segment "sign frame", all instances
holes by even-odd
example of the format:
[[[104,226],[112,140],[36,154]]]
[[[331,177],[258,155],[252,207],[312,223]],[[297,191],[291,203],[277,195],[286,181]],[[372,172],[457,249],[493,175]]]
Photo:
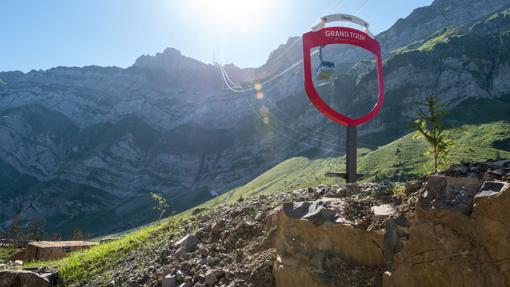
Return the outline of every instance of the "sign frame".
[[[347,27],[328,27],[315,31],[311,31],[304,34],[302,38],[303,42],[304,83],[308,97],[317,109],[331,120],[343,126],[358,126],[367,122],[374,118],[381,109],[384,99],[384,79],[383,72],[381,50],[379,42],[370,35],[362,31]],[[338,112],[327,104],[320,96],[315,87],[312,76],[311,57],[311,50],[317,47],[331,44],[343,44],[356,46],[364,49],[374,54],[376,61],[378,88],[378,98],[376,103],[370,112],[358,118],[351,118]]]

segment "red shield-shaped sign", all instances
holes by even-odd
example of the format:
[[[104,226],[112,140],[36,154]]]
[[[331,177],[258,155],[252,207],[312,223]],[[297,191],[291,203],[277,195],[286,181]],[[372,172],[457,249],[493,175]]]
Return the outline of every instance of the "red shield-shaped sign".
[[[371,120],[380,110],[384,99],[384,81],[383,76],[381,50],[378,41],[369,36],[368,34],[358,30],[346,27],[329,27],[316,31],[308,32],[303,35],[303,50],[305,86],[308,96],[317,109],[333,121],[345,126],[358,126]],[[375,55],[378,81],[378,99],[376,104],[368,114],[358,118],[350,118],[338,112],[329,106],[319,95],[314,85],[312,76],[311,61],[311,50],[316,47],[324,46],[329,44],[345,44],[357,46],[369,51]]]

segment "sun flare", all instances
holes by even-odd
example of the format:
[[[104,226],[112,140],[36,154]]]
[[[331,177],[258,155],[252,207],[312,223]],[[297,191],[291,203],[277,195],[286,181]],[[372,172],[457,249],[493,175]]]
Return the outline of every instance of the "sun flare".
[[[222,18],[226,20],[230,20],[241,19],[245,17],[255,16],[259,12],[263,1],[245,0],[202,0],[206,5],[202,6],[207,12],[213,16]]]
[[[207,25],[213,25],[209,28],[221,29],[223,32],[227,31],[243,34],[248,34],[253,25],[259,25],[261,22],[266,20],[269,13],[269,6],[272,4],[267,0],[192,0],[188,3],[192,4],[192,8]]]

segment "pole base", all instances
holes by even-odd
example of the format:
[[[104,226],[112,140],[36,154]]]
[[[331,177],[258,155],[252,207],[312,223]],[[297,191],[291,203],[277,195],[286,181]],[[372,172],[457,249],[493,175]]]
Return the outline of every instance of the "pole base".
[[[346,173],[328,172],[324,175],[327,177],[343,178],[343,179],[347,180],[348,177]],[[361,174],[357,174],[356,177],[358,179],[362,179],[370,175]]]

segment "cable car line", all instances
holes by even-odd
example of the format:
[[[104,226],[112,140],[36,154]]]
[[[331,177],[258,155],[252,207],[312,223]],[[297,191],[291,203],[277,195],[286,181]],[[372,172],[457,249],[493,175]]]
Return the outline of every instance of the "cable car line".
[[[268,84],[278,78],[282,76],[294,68],[302,64],[303,60],[302,59],[272,77],[260,83],[263,87],[264,86]],[[252,87],[241,89],[237,89],[229,85],[228,84],[228,88],[232,91],[238,93],[243,93],[257,90],[253,87]],[[314,50],[310,55],[314,55],[318,53],[318,50]],[[239,87],[241,87],[241,85],[230,80],[233,84],[234,83]],[[226,74],[226,78],[230,79],[225,69],[224,72]]]
[[[297,44],[301,39],[301,37],[297,37],[292,44],[289,45],[285,50],[285,51],[280,54],[276,59],[272,59],[273,63],[275,63],[281,59],[283,58],[283,56],[287,54],[293,46]],[[344,4],[347,0],[342,0],[337,4],[336,4],[331,8],[326,9],[323,13],[323,14],[331,10],[333,10],[333,11],[337,9]],[[315,24],[315,19],[314,22],[310,24],[310,26]],[[298,63],[294,63],[296,64],[290,65],[293,66]],[[299,63],[300,63],[303,61],[301,60]],[[271,65],[274,66],[274,65],[275,64]]]
[[[261,82],[262,85],[265,85],[269,83],[278,78],[303,62],[303,59],[300,59],[300,60],[293,64],[276,75],[265,81]],[[241,89],[235,89],[230,87],[228,88],[234,92],[241,93],[250,91],[256,89],[253,87]],[[365,2],[357,9],[353,15],[357,15],[367,4],[369,0],[365,0]],[[318,50],[314,50],[310,55],[314,55],[319,52]],[[291,46],[295,45],[299,40],[301,38],[297,38]],[[289,48],[282,54],[281,54],[280,58],[284,56],[283,55],[289,51],[290,45]],[[241,88],[242,87],[240,84],[236,84]],[[341,1],[339,5],[342,3]]]
[[[238,84],[232,81],[224,68],[221,64],[218,64],[223,77],[226,82],[228,88],[232,90],[233,89],[235,89],[230,85],[238,85]],[[285,122],[277,117],[274,113],[271,113],[276,120],[280,122],[288,129],[298,134],[309,137],[309,135],[304,134],[301,132],[296,130],[285,124]],[[333,139],[337,140],[337,136],[330,135],[325,133],[317,132],[317,134],[323,136],[327,136]],[[360,144],[370,148],[378,148],[378,146],[373,145],[365,143],[358,141]],[[265,99],[271,103],[273,107],[278,107],[273,101],[268,98]],[[337,145],[337,143],[330,143],[332,142],[322,140],[321,142],[324,142],[331,145]],[[327,84],[330,82],[325,82],[327,83],[323,83],[323,84]],[[249,91],[245,91],[243,93],[247,92]],[[231,84],[227,83],[230,82]]]
[[[268,115],[270,113],[274,119],[278,121],[289,130],[292,131],[297,134],[307,137],[309,137],[309,135],[305,134],[304,133],[294,129],[288,125],[282,120],[278,118],[275,114],[268,111]],[[328,136],[334,138],[336,141],[338,137],[318,132],[317,134],[321,136]],[[335,146],[339,144],[323,140],[319,142]],[[226,74],[222,75],[227,79],[227,82],[229,80],[228,75],[223,67],[220,64],[222,71]],[[276,107],[276,105],[271,100],[267,99],[272,105]],[[230,82],[232,82],[231,79]],[[370,146],[373,147],[375,146]]]
[[[232,90],[234,88],[228,82],[232,83],[236,85],[238,84],[234,82],[229,78],[228,74],[224,68],[221,64],[218,64],[223,77],[228,88]],[[298,131],[287,125],[286,125],[284,121],[280,119],[273,113],[271,113],[276,120],[280,122],[288,129],[298,134],[308,137],[310,135],[303,134],[302,132]],[[323,136],[327,136],[331,138],[336,140],[338,138],[335,136],[319,132],[317,132],[317,134]],[[378,148],[378,146],[372,145],[357,141],[362,145],[364,145],[371,148]],[[320,141],[331,145],[337,145],[337,143],[333,143],[328,141],[321,140],[323,141]],[[268,98],[267,99],[274,107],[278,106],[272,101]],[[247,92],[249,91],[245,91],[243,93]],[[254,111],[258,114],[256,110]]]
[[[327,134],[328,133],[317,132],[316,135],[327,136],[331,138],[331,139],[338,140],[338,137],[333,135]],[[378,146],[373,145],[365,143],[358,141],[359,144],[372,148],[378,148]],[[278,104],[277,106],[270,98],[266,98],[267,101],[273,105],[271,106],[278,108]],[[285,122],[275,116],[274,113],[272,113],[275,119],[276,119],[280,122],[285,125]],[[298,131],[294,130],[288,126],[287,126],[290,130],[295,131],[295,132],[303,135],[308,136],[308,135],[303,134]],[[337,145],[337,143],[332,143],[328,141],[323,141],[323,142],[334,145]]]
[[[274,113],[268,111],[267,113],[272,115],[271,119],[272,118],[276,120],[282,124],[288,130],[305,137],[309,137],[310,135],[304,133],[294,129],[288,125],[282,120],[277,117]],[[276,133],[293,140],[322,150],[326,152],[330,152],[329,150],[325,150],[315,145],[312,145],[302,141],[299,141],[292,137],[279,130],[277,130],[273,127],[271,127]],[[320,143],[325,143],[332,146],[337,146],[339,143],[335,143],[321,139],[315,139],[320,141]],[[320,136],[328,136],[337,140],[337,136],[330,135],[325,133],[317,132],[316,134]],[[378,146],[368,144],[360,142],[361,145],[364,145],[370,148],[378,148]],[[255,110],[254,111],[260,118],[260,113]],[[248,106],[251,105],[244,99],[243,99]],[[268,99],[275,107],[276,105],[272,101]],[[227,74],[223,74],[224,78],[228,76]],[[224,71],[223,66],[219,66],[223,69],[221,70]],[[332,151],[341,152],[336,150],[330,150]]]
[[[357,9],[353,15],[356,15],[368,4],[369,0],[365,0],[365,2]]]
[[[228,89],[234,92],[239,93],[243,93],[251,91],[256,89],[253,87],[249,88],[241,89],[241,85],[231,80],[227,72],[221,64],[219,64],[220,70],[222,74],[222,77]],[[269,83],[283,75],[295,67],[303,62],[303,58],[297,62],[274,76],[263,82],[262,85],[265,85]],[[328,66],[322,59],[322,47],[315,50],[310,54],[313,55],[319,52],[320,54],[321,64],[325,64],[325,66],[331,68],[331,66],[334,68],[334,64]],[[273,114],[273,118],[280,122],[285,126],[291,130],[297,133],[307,137],[309,136],[294,130],[288,126],[281,120]],[[296,141],[295,139],[279,132],[271,126],[269,127],[274,130],[274,131],[294,141]],[[369,2],[366,0],[358,9],[355,14],[362,10],[365,5]],[[305,144],[326,151],[319,147],[311,145],[301,141],[297,141]],[[327,82],[317,85],[322,86],[328,84]],[[327,141],[320,141],[329,144],[333,144]],[[375,146],[367,144],[361,143],[368,146],[375,147]],[[291,46],[295,44],[300,39],[297,39]],[[257,114],[259,112],[255,111]],[[328,72],[331,74],[331,71]]]
[[[327,150],[326,150],[321,147],[302,141],[301,141],[289,136],[278,130],[269,124],[267,126],[275,132],[275,133],[285,137],[295,142],[301,143],[306,145],[310,147],[316,148],[325,152],[328,153],[332,151],[337,151],[333,149]],[[225,82],[230,88],[230,84],[226,81],[226,75],[222,73],[224,71],[222,66],[220,65],[219,64],[220,69],[225,80]],[[249,106],[251,105],[247,102],[247,99],[243,98],[248,107]],[[260,114],[255,110],[253,111],[260,117],[258,118],[262,118]],[[334,144],[335,147],[338,144]]]

